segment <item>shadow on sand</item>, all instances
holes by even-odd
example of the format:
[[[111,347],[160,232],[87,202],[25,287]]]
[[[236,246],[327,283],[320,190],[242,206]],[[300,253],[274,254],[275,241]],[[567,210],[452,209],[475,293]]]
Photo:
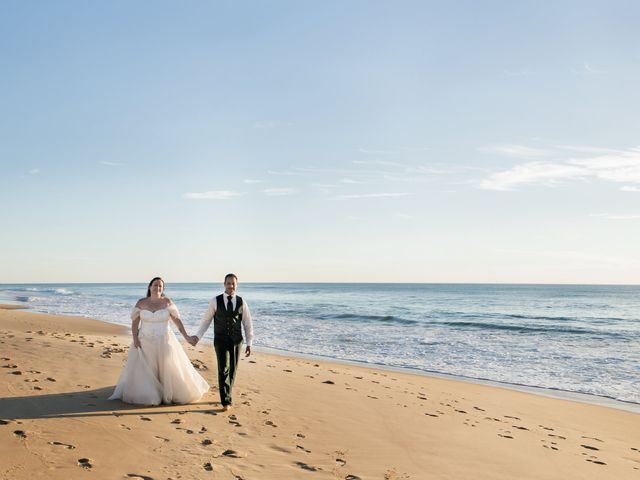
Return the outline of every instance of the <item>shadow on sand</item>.
[[[42,395],[5,398],[0,398],[0,418],[14,420],[86,417],[139,415],[143,412],[145,416],[157,414],[176,413],[186,413],[215,414],[222,412],[221,408],[202,409],[203,406],[219,406],[219,402],[199,402],[186,405],[173,405],[143,406],[127,404],[117,400],[107,400],[113,392],[114,386],[97,389]]]

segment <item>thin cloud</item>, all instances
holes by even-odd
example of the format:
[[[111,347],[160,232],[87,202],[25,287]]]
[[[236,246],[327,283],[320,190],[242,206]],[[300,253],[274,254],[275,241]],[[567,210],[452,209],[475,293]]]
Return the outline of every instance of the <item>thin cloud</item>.
[[[248,184],[253,184],[262,183],[262,180],[250,179],[245,179],[244,178],[243,183]]]
[[[266,121],[259,121],[254,124],[254,128],[259,129],[273,129],[291,126],[294,125],[290,122],[285,122],[277,120],[270,120]]]
[[[530,158],[549,157],[552,153],[550,150],[529,147],[524,145],[510,144],[506,144],[504,145],[492,145],[480,147],[477,150],[483,153],[496,154],[503,156],[519,158]]]
[[[512,77],[531,76],[536,75],[536,72],[529,70],[522,70],[514,71],[505,69],[504,72],[505,75]]]
[[[589,147],[572,148],[577,152],[591,153],[595,151],[607,153],[594,156],[562,158],[566,155],[561,152],[556,153],[557,159],[552,162],[529,162],[518,165],[504,171],[494,173],[479,183],[481,188],[493,190],[512,190],[516,187],[529,184],[539,184],[547,186],[553,186],[577,180],[596,179],[614,182],[636,183],[640,184],[640,147],[631,148],[626,150],[596,149]],[[632,187],[627,186],[623,189],[628,190]]]
[[[41,173],[41,170],[37,168],[33,169],[32,169],[27,172],[31,175],[36,175]]]
[[[593,214],[589,216],[594,217],[609,219],[612,220],[640,220],[640,214],[608,214],[605,213],[601,214]]]
[[[110,166],[123,166],[124,164],[122,163],[106,161],[100,161],[99,163],[103,165]]]
[[[588,62],[584,62],[583,67],[583,69],[581,73],[583,73],[591,75],[596,75],[607,74],[610,72],[603,70],[601,70],[591,66]]]
[[[291,188],[269,188],[263,190],[263,193],[269,196],[284,196],[291,195],[295,193],[295,190]]]
[[[403,192],[399,193],[377,193],[363,194],[341,195],[336,198],[345,199],[352,199],[375,198],[385,198],[402,197],[410,195],[410,193]]]
[[[524,164],[518,165],[507,171],[495,173],[480,182],[480,187],[484,189],[493,190],[511,190],[515,187],[525,184],[539,184],[550,186],[559,184],[571,179],[582,178],[588,176],[588,170],[574,166],[541,162],[530,162]]]
[[[198,200],[226,200],[234,198],[242,195],[242,193],[233,191],[222,190],[218,191],[197,192],[193,193],[186,193],[182,196],[187,199]]]
[[[632,192],[640,192],[640,187],[630,186],[624,186],[620,188],[621,191]]]

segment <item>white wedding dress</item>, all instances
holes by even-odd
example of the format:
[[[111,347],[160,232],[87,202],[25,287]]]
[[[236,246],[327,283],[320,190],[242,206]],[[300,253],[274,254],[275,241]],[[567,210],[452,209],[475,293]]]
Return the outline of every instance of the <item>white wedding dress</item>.
[[[131,315],[132,319],[140,315],[140,326],[138,336],[141,348],[130,347],[126,363],[113,393],[109,400],[120,399],[126,403],[146,405],[171,404],[171,403],[184,404],[199,400],[209,389],[209,385],[195,369],[169,326],[171,314],[179,318],[179,313],[175,305],[154,312],[135,307]]]

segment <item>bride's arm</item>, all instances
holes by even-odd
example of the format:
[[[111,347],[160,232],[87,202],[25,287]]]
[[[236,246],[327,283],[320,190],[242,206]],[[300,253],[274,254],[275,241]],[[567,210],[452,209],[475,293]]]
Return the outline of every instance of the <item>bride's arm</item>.
[[[191,338],[186,331],[182,322],[180,318],[180,315],[178,310],[174,303],[170,299],[168,308],[170,315],[171,319],[185,339],[186,341],[190,343]]]
[[[138,336],[139,332],[140,320],[140,302],[138,302],[134,308],[131,314],[132,324],[131,328],[132,332],[133,342],[135,348],[139,348],[141,345]]]

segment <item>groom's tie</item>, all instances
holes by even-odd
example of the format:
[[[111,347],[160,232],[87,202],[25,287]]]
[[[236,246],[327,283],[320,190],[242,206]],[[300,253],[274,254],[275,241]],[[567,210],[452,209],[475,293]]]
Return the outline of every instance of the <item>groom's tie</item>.
[[[231,313],[233,312],[233,308],[232,297],[228,296],[227,306],[227,310],[230,314]]]

